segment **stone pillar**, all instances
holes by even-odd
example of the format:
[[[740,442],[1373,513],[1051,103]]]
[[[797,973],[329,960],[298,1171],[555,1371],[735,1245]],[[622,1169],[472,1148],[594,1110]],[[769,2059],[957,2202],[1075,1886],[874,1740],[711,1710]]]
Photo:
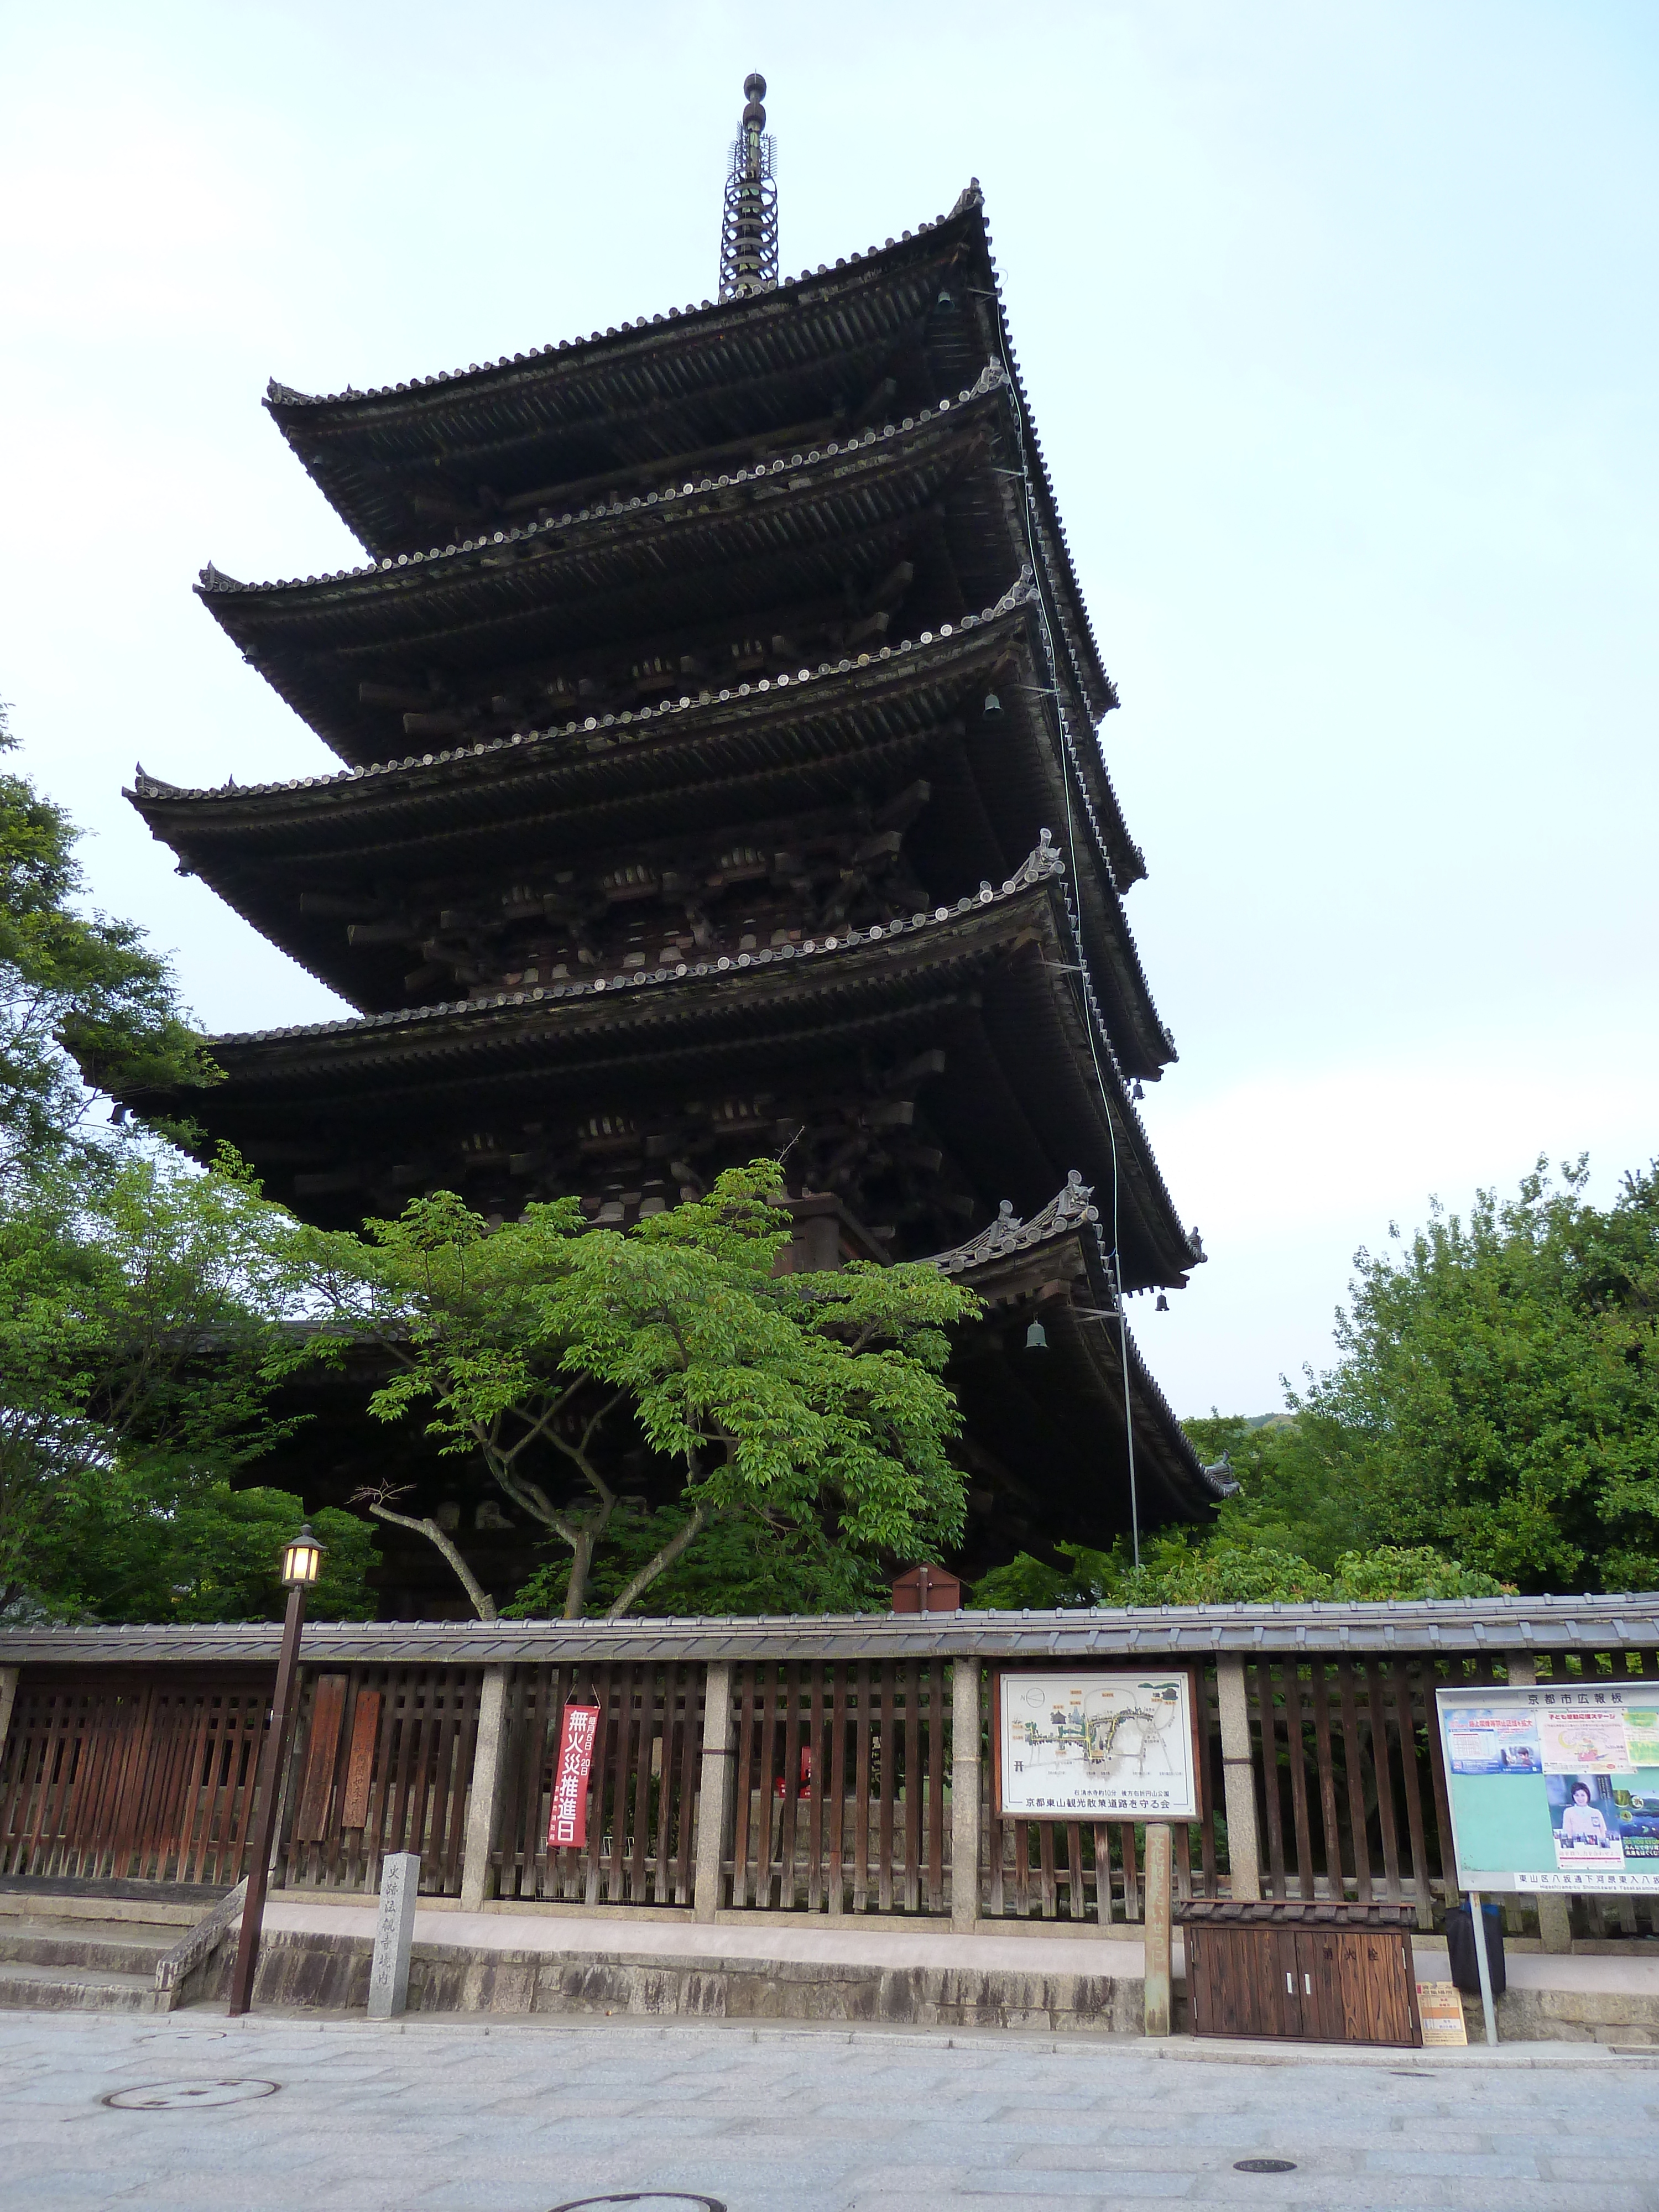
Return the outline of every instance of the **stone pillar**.
[[[731,1814],[734,1728],[732,1698],[730,1662],[714,1661],[707,1668],[702,1752],[699,1782],[693,1916],[697,1922],[713,1923],[720,1906],[722,1851]]]
[[[1569,1954],[1571,1948],[1570,1899],[1565,1895],[1540,1893],[1536,1899],[1540,1940],[1546,1953]],[[1505,1654],[1505,1665],[1510,1685],[1529,1687],[1536,1683],[1535,1659],[1529,1651]]]
[[[0,1754],[3,1753],[21,1669],[16,1665],[0,1665]]]
[[[952,1845],[951,1922],[953,1933],[971,1934],[979,1916],[981,1816],[981,1663],[977,1656],[957,1655],[952,1661]]]
[[[1149,1823],[1146,1828],[1145,1953],[1145,2033],[1149,2036],[1167,2037],[1171,2032],[1171,1935],[1172,1835],[1168,1823]]]
[[[417,1853],[392,1853],[384,1858],[367,2010],[369,2019],[389,2019],[402,2014],[405,2008],[421,1862]]]
[[[1218,1688],[1231,1897],[1236,1900],[1257,1901],[1261,1897],[1260,1858],[1249,1711],[1243,1659],[1224,1656],[1218,1660]]]
[[[464,1844],[460,1900],[464,1910],[481,1910],[489,1893],[492,1850],[507,1757],[507,1667],[491,1664],[484,1668]]]

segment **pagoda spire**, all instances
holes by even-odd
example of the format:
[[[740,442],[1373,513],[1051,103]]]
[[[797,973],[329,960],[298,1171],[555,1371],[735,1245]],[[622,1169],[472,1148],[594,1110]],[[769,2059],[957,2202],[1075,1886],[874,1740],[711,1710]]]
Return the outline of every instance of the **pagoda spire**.
[[[775,141],[765,132],[766,79],[756,71],[744,81],[745,100],[738,136],[732,146],[725,199],[720,262],[719,298],[723,301],[748,296],[775,287],[780,275],[775,178]]]

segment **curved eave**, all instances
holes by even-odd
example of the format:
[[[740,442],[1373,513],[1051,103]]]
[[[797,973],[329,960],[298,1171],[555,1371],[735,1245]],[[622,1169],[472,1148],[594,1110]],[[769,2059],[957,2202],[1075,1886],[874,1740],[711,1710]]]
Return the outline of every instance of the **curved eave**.
[[[1123,1429],[1122,1352],[1126,1346],[1139,1477],[1147,1517],[1161,1520],[1157,1496],[1146,1497],[1147,1482],[1164,1492],[1165,1510],[1187,1517],[1208,1516],[1220,1496],[1126,1326],[1120,1339],[1109,1272],[1103,1261],[1097,1207],[1086,1215],[1016,1242],[1011,1248],[949,1269],[951,1279],[981,1297],[988,1322],[1003,1319],[1023,1329],[1029,1319],[1040,1317],[1048,1340],[1044,1356],[1061,1371],[1055,1378],[1096,1409],[1102,1431],[1121,1436]]]
[[[383,745],[382,725],[365,715],[356,699],[359,681],[417,674],[435,659],[452,675],[492,673],[508,665],[681,627],[732,619],[802,593],[838,594],[849,556],[877,557],[983,452],[1006,407],[1000,371],[996,383],[802,459],[700,479],[689,492],[653,493],[323,578],[243,586],[208,569],[198,591],[228,635],[343,760],[367,766]]]
[[[374,554],[413,552],[422,536],[397,472],[434,463],[443,452],[517,446],[573,432],[606,406],[672,408],[706,386],[797,374],[806,362],[891,347],[928,310],[945,271],[965,260],[994,301],[998,354],[1010,368],[1026,427],[1041,516],[1043,563],[1060,601],[1064,638],[1092,721],[1119,703],[1094,637],[1010,334],[981,191],[973,182],[950,214],[900,242],[786,281],[773,291],[635,323],[494,363],[377,390],[314,398],[275,387],[265,404],[307,471],[365,547]]]
[[[210,1040],[225,1084],[187,1097],[117,1091],[133,1109],[154,1115],[186,1108],[212,1128],[240,1103],[281,1115],[284,1099],[325,1098],[332,1115],[369,1099],[381,1120],[405,1111],[411,1099],[542,1079],[562,1066],[586,1074],[621,1057],[665,1066],[739,1048],[764,1048],[781,1033],[884,1028],[901,1036],[919,1004],[951,1002],[975,1022],[1000,1067],[998,1111],[1035,1138],[1030,1175],[1052,1176],[1056,1158],[1082,1158],[1099,1177],[1110,1176],[1115,1133],[1127,1273],[1132,1283],[1179,1283],[1197,1257],[1176,1216],[1144,1129],[1113,1074],[1102,1094],[1081,1008],[1063,973],[1072,939],[1056,854],[1046,848],[1004,885],[895,929],[853,932],[792,957],[751,956],[497,995],[487,1000]],[[1110,1070],[1110,1044],[1103,1033],[1096,1041]]]
[[[302,465],[361,543],[374,552],[412,550],[418,526],[406,497],[406,477],[451,453],[507,453],[581,436],[612,410],[686,415],[732,386],[772,381],[789,388],[816,366],[891,349],[933,303],[943,270],[975,236],[977,190],[914,237],[798,277],[755,296],[641,318],[586,339],[566,340],[495,362],[370,391],[311,398],[274,385],[264,404]]]
[[[251,923],[352,1003],[363,1004],[362,957],[352,958],[339,925],[309,923],[297,912],[297,890],[321,888],[328,860],[359,878],[392,862],[428,872],[507,862],[502,836],[534,840],[542,865],[634,835],[659,834],[662,804],[674,799],[679,827],[720,827],[744,785],[764,787],[770,805],[823,803],[854,763],[860,774],[901,776],[982,681],[1014,652],[1029,672],[1037,648],[1028,593],[1015,592],[1008,604],[911,641],[738,695],[604,718],[369,769],[268,786],[183,791],[146,777],[128,795],[153,833]],[[1118,1058],[1127,1074],[1152,1078],[1176,1055],[1153,1001],[1109,869],[1086,850],[1073,871]],[[1006,718],[1025,732],[1030,768],[1012,828],[1027,843],[1037,835],[1033,809],[1064,820],[1059,761],[1048,715],[1029,688],[1009,689]],[[306,879],[285,893],[275,873],[287,856]],[[1004,760],[975,763],[975,775],[1006,772]]]

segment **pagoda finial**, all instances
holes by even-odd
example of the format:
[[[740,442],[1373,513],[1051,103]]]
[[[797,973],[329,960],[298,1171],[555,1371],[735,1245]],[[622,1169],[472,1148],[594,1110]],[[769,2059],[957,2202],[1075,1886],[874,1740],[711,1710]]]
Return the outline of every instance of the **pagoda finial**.
[[[719,298],[723,301],[746,297],[776,286],[780,275],[775,176],[775,141],[764,132],[766,79],[754,71],[744,82],[744,102],[738,134],[732,147],[726,192],[720,262]]]

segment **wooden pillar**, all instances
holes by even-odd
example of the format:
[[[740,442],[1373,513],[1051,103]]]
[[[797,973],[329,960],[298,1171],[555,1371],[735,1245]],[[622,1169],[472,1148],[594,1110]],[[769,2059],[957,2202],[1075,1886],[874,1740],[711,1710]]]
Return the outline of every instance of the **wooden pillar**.
[[[1171,2027],[1171,1935],[1172,1833],[1168,1823],[1149,1823],[1146,1829],[1146,1882],[1144,1935],[1145,1954],[1145,2033],[1149,2036],[1169,2036]]]
[[[1570,1899],[1565,1896],[1540,1893],[1536,1899],[1540,1940],[1546,1953],[1569,1954],[1571,1948]],[[1535,1659],[1531,1652],[1514,1652],[1505,1655],[1505,1666],[1509,1681],[1512,1686],[1529,1686],[1536,1684]]]
[[[980,1660],[977,1656],[957,1655],[952,1662],[952,1826],[951,1926],[954,1933],[971,1934],[979,1916],[981,1811],[981,1705]]]
[[[464,1845],[460,1901],[465,1910],[480,1911],[490,1893],[491,1860],[507,1753],[507,1668],[503,1665],[489,1665],[483,1672]]]
[[[694,1920],[712,1923],[720,1907],[722,1860],[731,1812],[734,1719],[732,1705],[730,1662],[711,1661],[707,1668],[702,1747],[698,1796],[696,1868],[693,1901]]]
[[[1243,1662],[1240,1657],[1223,1656],[1218,1660],[1218,1690],[1231,1898],[1235,1900],[1257,1901],[1261,1897],[1260,1863],[1254,1771]]]

